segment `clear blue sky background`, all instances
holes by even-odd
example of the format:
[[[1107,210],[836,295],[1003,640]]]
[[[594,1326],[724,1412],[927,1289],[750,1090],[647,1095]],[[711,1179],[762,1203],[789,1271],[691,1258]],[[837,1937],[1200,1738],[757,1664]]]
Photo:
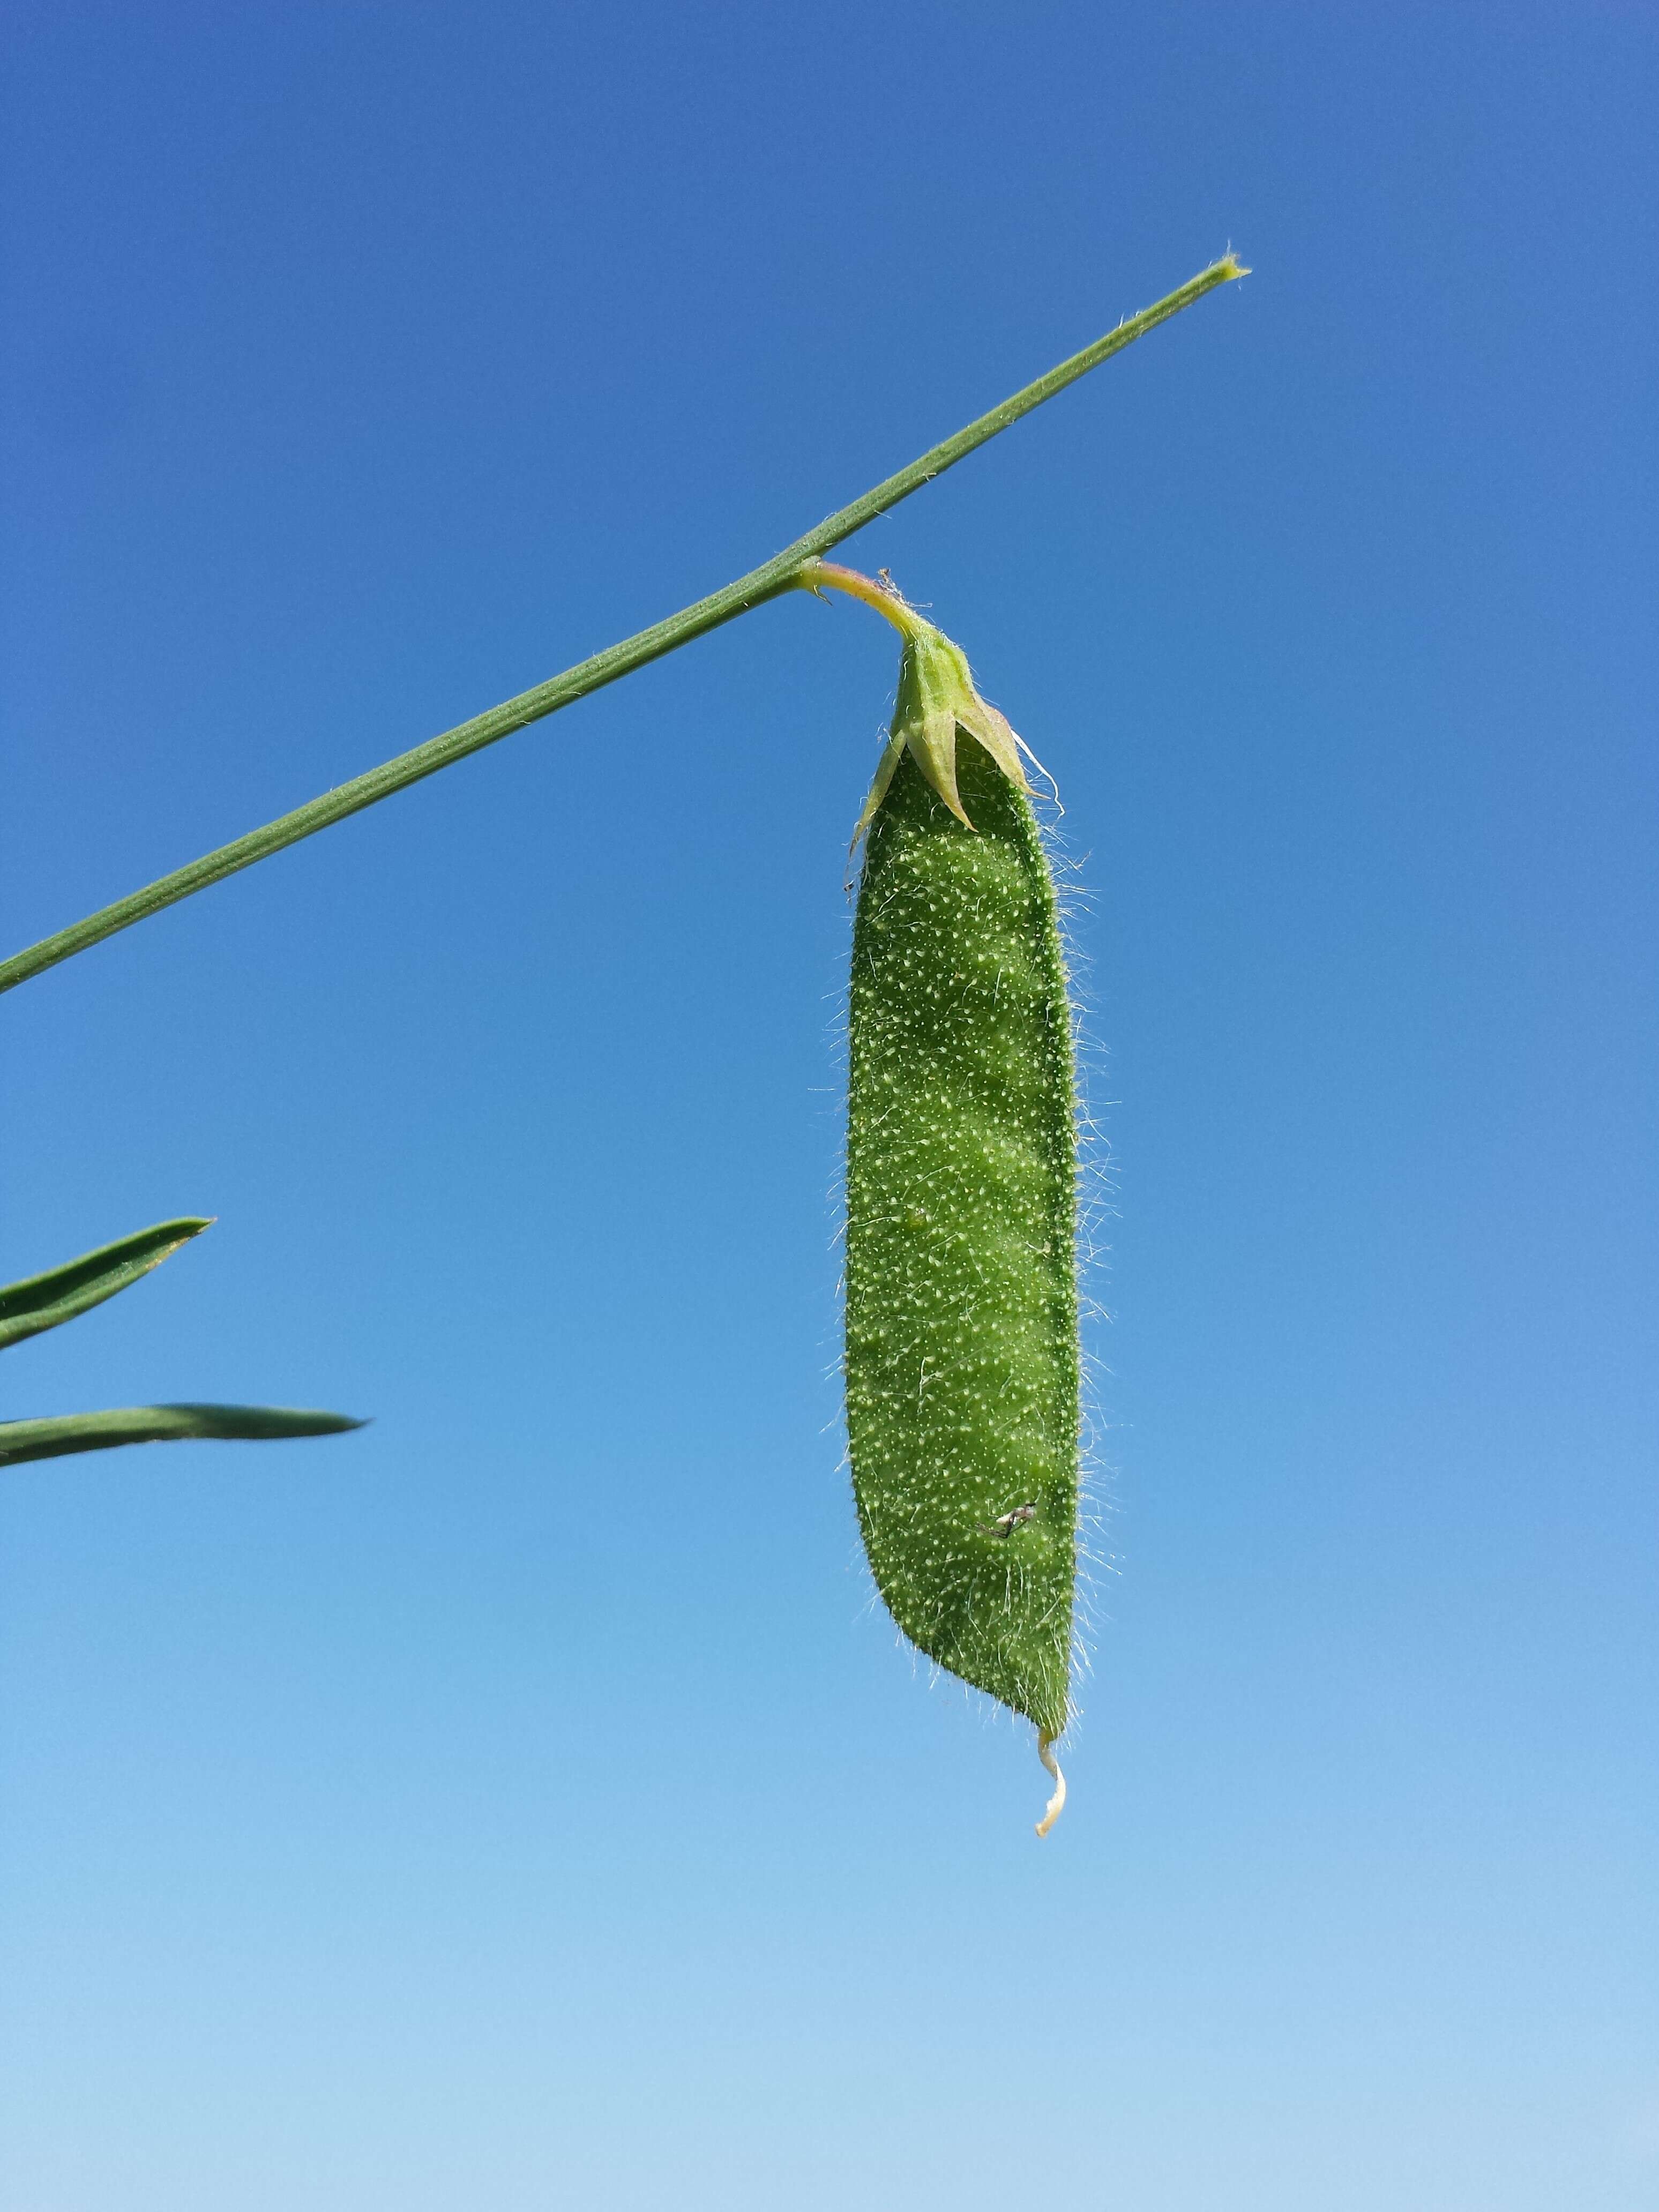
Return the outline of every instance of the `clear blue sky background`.
[[[9,950],[546,675],[743,570],[932,441],[1234,245],[1259,272],[1158,333],[854,541],[952,632],[1063,787],[1096,1103],[1117,1189],[1101,1270],[1098,1626],[1066,1819],[1045,1846],[1030,1741],[898,1650],[858,1559],[835,1382],[843,854],[891,695],[891,640],[859,609],[781,603],[6,999],[3,1273],[14,1275],[181,1210],[220,1224],[143,1287],[5,1360],[10,1413],[191,1397],[326,1404],[376,1417],[359,1437],[299,1447],[190,1446],[21,1469],[0,1490],[0,2202],[4,2212],[743,2212],[1056,2204],[1149,2212],[1644,2212],[1659,2201],[1654,667],[1656,18],[1638,6],[206,6],[10,8],[3,121],[3,941]]]

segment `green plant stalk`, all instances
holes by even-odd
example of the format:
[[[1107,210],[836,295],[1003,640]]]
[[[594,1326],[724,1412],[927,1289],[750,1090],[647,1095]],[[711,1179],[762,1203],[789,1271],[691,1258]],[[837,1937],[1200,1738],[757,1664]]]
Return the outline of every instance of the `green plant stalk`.
[[[130,926],[349,816],[633,672],[801,582],[804,566],[860,529],[1061,390],[1212,290],[1249,272],[1230,253],[1150,307],[1046,374],[836,514],[762,566],[682,611],[485,713],[396,757],[0,962],[0,991],[9,990]]]

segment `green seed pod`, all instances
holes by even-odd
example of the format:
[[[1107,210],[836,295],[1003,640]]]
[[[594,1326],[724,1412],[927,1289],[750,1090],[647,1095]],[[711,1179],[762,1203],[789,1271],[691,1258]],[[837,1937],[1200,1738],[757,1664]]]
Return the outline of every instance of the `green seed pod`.
[[[851,1468],[863,1539],[878,1587],[902,1632],[939,1665],[1031,1719],[1058,1788],[1043,1833],[1064,1798],[1048,1747],[1066,1725],[1077,1545],[1079,1387],[1075,1241],[1077,1148],[1070,1011],[1054,887],[1012,731],[975,693],[960,649],[906,610],[904,652],[891,738],[861,823],[867,836],[857,901],[850,993],[845,1372]]]

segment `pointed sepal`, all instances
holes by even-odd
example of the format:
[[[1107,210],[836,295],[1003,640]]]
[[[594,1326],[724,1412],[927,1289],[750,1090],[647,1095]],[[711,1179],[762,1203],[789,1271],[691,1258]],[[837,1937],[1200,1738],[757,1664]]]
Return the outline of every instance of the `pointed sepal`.
[[[964,731],[983,747],[1007,778],[1021,790],[1029,790],[1016,736],[1004,717],[976,692],[965,654],[951,640],[908,609],[898,688],[889,742],[853,838],[855,847],[879,809],[900,758],[908,750],[930,787],[965,827],[974,827],[959,797],[957,763],[958,732]]]

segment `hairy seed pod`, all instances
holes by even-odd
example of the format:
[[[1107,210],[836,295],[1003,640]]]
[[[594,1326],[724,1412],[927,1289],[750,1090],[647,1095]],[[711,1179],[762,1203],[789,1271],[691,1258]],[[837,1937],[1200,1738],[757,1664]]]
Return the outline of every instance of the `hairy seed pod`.
[[[974,691],[960,650],[918,620],[906,641],[892,739],[872,799],[854,925],[850,999],[845,1372],[851,1468],[863,1538],[878,1589],[902,1631],[939,1665],[1034,1721],[1043,1754],[1067,1723],[1079,1455],[1074,1076],[1068,996],[1054,887],[1011,731]]]

